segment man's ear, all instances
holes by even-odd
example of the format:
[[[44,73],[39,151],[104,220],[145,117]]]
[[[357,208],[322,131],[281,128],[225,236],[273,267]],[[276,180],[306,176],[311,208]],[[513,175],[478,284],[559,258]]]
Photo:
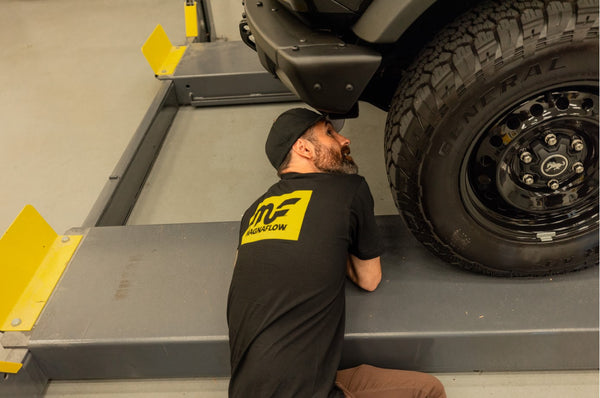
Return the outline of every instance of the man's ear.
[[[309,141],[302,138],[298,138],[291,148],[297,154],[303,158],[310,159],[314,158],[314,145]]]

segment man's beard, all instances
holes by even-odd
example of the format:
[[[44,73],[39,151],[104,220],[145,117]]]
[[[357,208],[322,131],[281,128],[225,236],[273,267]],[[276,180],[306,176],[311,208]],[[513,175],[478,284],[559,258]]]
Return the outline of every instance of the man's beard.
[[[355,163],[352,158],[348,156],[349,152],[350,152],[348,147],[343,147],[341,151],[338,151],[330,147],[328,148],[318,143],[315,147],[315,166],[322,172],[340,174],[358,174],[358,167]]]

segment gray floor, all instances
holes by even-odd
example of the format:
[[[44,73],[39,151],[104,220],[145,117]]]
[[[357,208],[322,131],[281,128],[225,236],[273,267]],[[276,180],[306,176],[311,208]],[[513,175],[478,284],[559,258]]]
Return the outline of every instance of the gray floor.
[[[598,381],[596,372],[525,372],[508,374],[504,373],[468,374],[436,374],[446,388],[448,398],[587,398],[598,398]],[[227,398],[227,379],[206,379],[200,380],[186,379],[175,382],[170,380],[132,381],[52,382],[45,397],[92,397],[96,398],[137,397],[172,397]]]
[[[157,23],[161,23],[176,45],[184,41],[183,0],[140,0],[89,2],[70,0],[55,0],[51,2],[4,0],[0,4],[0,157],[2,193],[0,197],[0,230],[6,229],[25,204],[33,204],[59,234],[82,223],[159,87],[139,48]],[[289,106],[280,104],[198,109],[185,109],[180,112],[130,221],[131,224],[191,222],[237,220],[248,203],[276,178],[261,153],[266,129],[278,112]],[[523,397],[531,398],[598,397],[598,371],[573,372],[454,374],[438,375],[446,386],[450,398]],[[53,381],[46,396],[56,397],[181,396],[226,397],[226,380],[197,380],[111,381]],[[361,119],[349,121],[344,131],[353,141],[352,150],[373,191],[377,214],[389,214],[395,211],[387,188],[382,159],[382,131],[386,114],[366,105],[361,108]],[[217,37],[237,41],[237,22],[241,13],[241,2],[237,0],[212,1]]]
[[[129,224],[151,224],[189,222],[238,221],[249,204],[248,200],[259,195],[276,180],[276,173],[264,155],[264,139],[274,117],[284,110],[294,106],[305,106],[300,103],[236,106],[194,109],[182,108],[177,115],[149,178],[129,220]],[[373,192],[377,214],[397,214],[389,189],[383,159],[383,135],[386,113],[368,104],[362,104],[361,118],[346,121],[343,132],[352,142],[352,154],[360,167],[360,171],[367,179]],[[207,134],[211,134],[210,140],[205,139]]]

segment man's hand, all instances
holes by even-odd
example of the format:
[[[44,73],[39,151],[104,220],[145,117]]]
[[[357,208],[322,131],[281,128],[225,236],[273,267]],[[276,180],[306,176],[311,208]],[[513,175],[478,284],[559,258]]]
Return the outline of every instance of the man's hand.
[[[354,283],[363,289],[369,291],[374,291],[377,287],[381,280],[382,275],[380,257],[366,260],[362,260],[351,254],[349,254],[347,264],[347,275]]]

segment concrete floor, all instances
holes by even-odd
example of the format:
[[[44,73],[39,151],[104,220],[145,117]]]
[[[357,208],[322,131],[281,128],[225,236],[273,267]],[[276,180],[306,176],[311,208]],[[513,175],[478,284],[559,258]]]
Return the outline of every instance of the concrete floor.
[[[524,372],[522,373],[485,373],[459,374],[449,373],[436,375],[445,386],[448,398],[598,398],[597,372]],[[45,397],[59,398],[76,397],[87,398],[109,398],[142,397],[153,398],[168,397],[227,398],[228,379],[186,379],[175,382],[169,380],[65,382],[65,381],[52,382]]]
[[[249,204],[247,199],[258,196],[276,180],[276,173],[264,155],[264,140],[274,117],[288,108],[304,105],[300,103],[287,103],[283,104],[252,105],[204,108],[181,108],[169,132],[160,154],[131,215],[128,224],[156,224],[189,222],[238,221]],[[352,142],[352,154],[360,167],[360,171],[367,179],[373,192],[376,214],[397,214],[387,180],[383,156],[383,136],[386,113],[368,104],[362,104],[361,118],[346,121],[343,132]],[[211,134],[210,140],[205,139],[207,134]]]
[[[59,233],[81,225],[160,86],[140,52],[140,47],[157,23],[161,23],[175,45],[184,42],[183,0],[142,0],[81,2],[76,0],[32,1],[4,0],[0,5],[0,158],[2,193],[0,197],[0,230],[6,229],[25,204],[32,203]],[[273,118],[290,104],[181,110],[129,223],[134,224],[221,221],[237,220],[247,205],[276,178],[262,154],[264,135]],[[529,398],[598,397],[598,371],[563,372],[447,374],[438,375],[446,386],[449,398],[525,397]],[[127,381],[55,381],[50,383],[46,397],[112,397],[127,396],[168,397],[191,396],[205,398],[226,396],[226,379]],[[347,122],[344,132],[353,140],[353,153],[373,191],[377,214],[389,214],[395,211],[388,191],[382,159],[384,113],[365,104],[361,109],[361,118]],[[217,37],[237,40],[237,23],[242,10],[239,0],[212,1]]]

